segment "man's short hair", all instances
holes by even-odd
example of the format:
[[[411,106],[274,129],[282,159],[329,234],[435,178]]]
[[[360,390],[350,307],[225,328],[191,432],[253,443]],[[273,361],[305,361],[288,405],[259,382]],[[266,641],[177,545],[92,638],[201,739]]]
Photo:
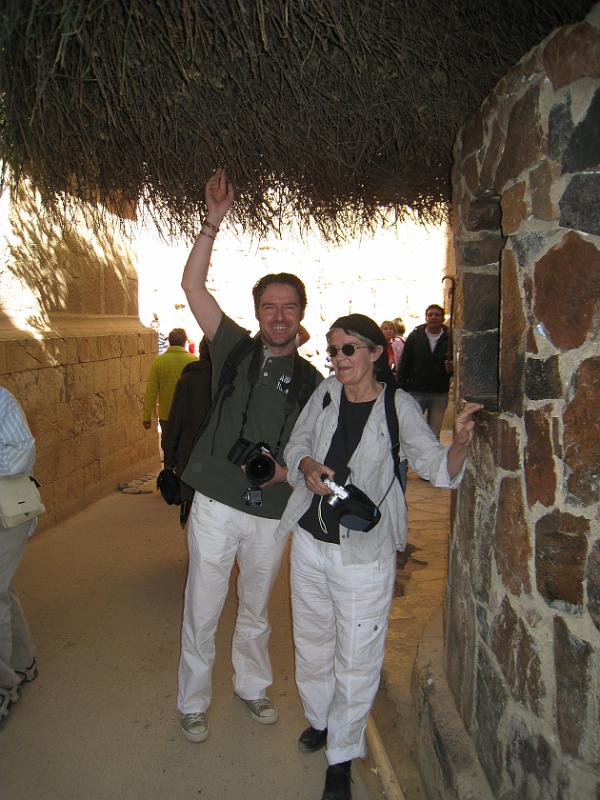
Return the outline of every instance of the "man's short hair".
[[[181,328],[174,328],[168,335],[168,341],[171,346],[185,346],[187,339],[187,335],[185,330]]]
[[[438,309],[442,314],[445,318],[445,309],[441,306],[438,304],[431,304],[426,308],[425,313],[426,314],[431,309]]]
[[[297,292],[302,314],[304,313],[307,303],[307,299],[305,286],[301,279],[290,273],[281,272],[276,274],[274,273],[268,274],[257,281],[252,290],[254,301],[255,312],[258,313],[258,309],[261,297],[266,288],[272,284],[284,284],[292,286]]]

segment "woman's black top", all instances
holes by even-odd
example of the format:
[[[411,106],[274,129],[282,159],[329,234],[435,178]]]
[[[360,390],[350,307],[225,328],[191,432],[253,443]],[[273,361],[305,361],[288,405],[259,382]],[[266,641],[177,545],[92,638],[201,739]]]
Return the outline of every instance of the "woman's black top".
[[[365,426],[375,400],[358,403],[348,402],[344,390],[342,390],[337,428],[332,438],[324,463],[335,471],[334,482],[341,486],[345,485],[349,472],[347,464],[359,443]],[[333,508],[327,501],[329,495],[323,497],[314,494],[311,505],[298,522],[299,526],[312,534],[314,538],[325,542],[339,544],[339,504]],[[319,518],[319,505],[321,510],[321,516],[326,532],[322,530]]]

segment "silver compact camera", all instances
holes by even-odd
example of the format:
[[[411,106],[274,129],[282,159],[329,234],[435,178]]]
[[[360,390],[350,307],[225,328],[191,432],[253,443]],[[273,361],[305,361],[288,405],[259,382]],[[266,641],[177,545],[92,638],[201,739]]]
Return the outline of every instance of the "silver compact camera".
[[[346,500],[349,496],[349,494],[345,488],[337,484],[325,476],[322,476],[321,481],[331,490],[332,494],[325,500],[330,506],[334,507],[342,500]]]

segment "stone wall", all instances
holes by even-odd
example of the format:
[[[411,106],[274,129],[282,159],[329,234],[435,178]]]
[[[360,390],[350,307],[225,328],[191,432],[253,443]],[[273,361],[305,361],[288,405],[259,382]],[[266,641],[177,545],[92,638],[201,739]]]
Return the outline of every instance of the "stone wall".
[[[124,239],[115,231],[92,229],[83,220],[51,219],[41,213],[36,197],[25,193],[20,197],[3,199],[2,264],[0,275],[0,384],[12,391],[22,405],[36,439],[37,456],[35,470],[47,512],[40,520],[40,528],[52,524],[117,486],[118,481],[137,476],[158,463],[157,435],[142,429],[142,399],[146,376],[157,349],[156,333],[142,326],[137,315],[137,274]]]
[[[493,796],[504,799],[600,798],[600,75],[600,8],[597,4],[584,22],[557,30],[502,79],[458,137],[453,175],[457,278],[455,341],[457,397],[472,396],[484,403],[470,465],[454,503],[445,622],[445,672],[458,712],[473,743]]]

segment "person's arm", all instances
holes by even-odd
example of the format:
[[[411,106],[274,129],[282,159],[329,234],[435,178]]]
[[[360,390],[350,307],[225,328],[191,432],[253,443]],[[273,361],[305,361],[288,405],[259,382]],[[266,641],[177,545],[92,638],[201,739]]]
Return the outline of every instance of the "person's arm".
[[[402,353],[397,372],[397,382],[399,387],[406,390],[409,373],[412,357],[414,338],[410,334],[403,346]]]
[[[0,475],[12,475],[24,472],[31,472],[35,457],[35,442],[22,409],[15,397],[6,390],[2,392],[0,407]]]
[[[484,407],[480,404],[467,402],[462,410],[455,419],[453,440],[447,454],[447,466],[449,475],[452,478],[460,472],[463,466],[467,456],[469,445],[472,439],[475,426],[473,415]]]
[[[218,328],[223,313],[219,305],[207,288],[206,281],[215,237],[222,222],[234,200],[234,189],[224,169],[218,169],[207,183],[205,191],[207,214],[200,233],[192,248],[185,267],[181,284],[192,312],[199,325],[209,340],[212,339]]]
[[[159,383],[158,366],[155,358],[151,366],[144,395],[143,410],[143,425],[145,429],[150,429],[151,425],[151,420],[152,414],[156,407],[157,399],[159,388]]]

